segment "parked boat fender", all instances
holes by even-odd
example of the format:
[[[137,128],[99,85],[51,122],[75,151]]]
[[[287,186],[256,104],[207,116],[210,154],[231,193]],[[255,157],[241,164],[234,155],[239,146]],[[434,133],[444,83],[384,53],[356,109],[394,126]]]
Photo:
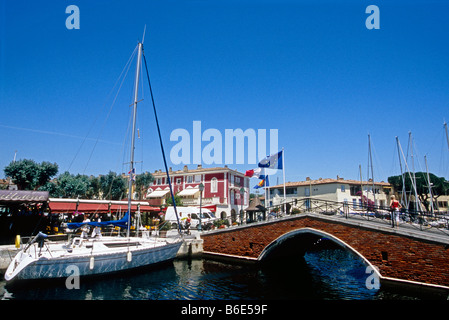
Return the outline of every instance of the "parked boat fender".
[[[20,235],[16,235],[15,242],[15,247],[18,249],[20,249],[21,245],[21,240]]]
[[[90,258],[89,269],[92,270],[93,270],[95,261],[94,260],[94,256],[91,256]]]
[[[130,251],[128,251],[127,256],[127,261],[130,262],[132,261],[132,252]]]

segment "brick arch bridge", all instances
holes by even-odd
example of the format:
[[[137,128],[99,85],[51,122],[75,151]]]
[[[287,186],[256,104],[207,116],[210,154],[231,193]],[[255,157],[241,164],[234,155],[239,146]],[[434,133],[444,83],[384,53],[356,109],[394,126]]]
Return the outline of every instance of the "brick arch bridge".
[[[222,229],[201,234],[203,241],[203,252],[208,255],[230,258],[242,259],[248,261],[261,262],[273,256],[279,248],[287,247],[289,251],[298,251],[304,253],[306,249],[318,239],[324,237],[353,252],[361,258],[366,265],[374,266],[378,273],[381,285],[385,284],[389,285],[396,284],[425,286],[445,294],[449,293],[449,236],[427,233],[422,231],[397,228],[369,221],[353,220],[335,216],[326,216],[312,213],[308,213],[270,221]],[[288,241],[294,238],[298,240]]]

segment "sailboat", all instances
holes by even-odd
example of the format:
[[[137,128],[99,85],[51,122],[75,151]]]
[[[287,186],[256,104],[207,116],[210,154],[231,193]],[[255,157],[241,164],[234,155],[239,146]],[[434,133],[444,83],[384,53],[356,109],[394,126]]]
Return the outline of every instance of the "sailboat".
[[[72,237],[68,242],[49,242],[46,235],[40,232],[29,241],[16,255],[8,267],[4,276],[6,281],[21,280],[66,278],[72,275],[87,276],[108,274],[151,265],[172,260],[175,258],[183,242],[181,237],[169,238],[162,238],[150,237],[146,232],[139,236],[130,236],[130,218],[132,194],[132,185],[134,169],[134,144],[136,128],[136,116],[139,80],[141,64],[141,58],[143,54],[143,44],[139,41],[134,92],[133,125],[131,143],[131,154],[128,196],[128,212],[119,220],[103,222],[96,222],[72,223],[68,224],[68,228],[79,228],[88,225],[92,227],[99,227],[110,225],[127,229],[126,236],[105,236],[90,238],[79,236]],[[165,160],[164,152],[162,147],[162,152]]]

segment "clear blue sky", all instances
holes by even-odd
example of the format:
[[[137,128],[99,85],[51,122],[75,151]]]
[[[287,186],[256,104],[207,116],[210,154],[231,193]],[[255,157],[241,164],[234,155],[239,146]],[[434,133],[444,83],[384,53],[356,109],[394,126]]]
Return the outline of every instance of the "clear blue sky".
[[[114,86],[146,26],[145,49],[167,154],[176,143],[169,140],[172,130],[183,128],[192,133],[192,121],[201,120],[203,129],[216,128],[224,135],[225,129],[279,129],[278,148],[285,148],[286,181],[298,181],[311,177],[359,179],[359,164],[366,179],[368,156],[368,133],[373,141],[374,179],[381,180],[400,173],[395,136],[399,137],[405,154],[410,130],[415,140],[415,170],[424,170],[424,154],[431,172],[449,179],[449,155],[442,123],[449,120],[449,1],[432,1],[355,1],[308,0],[218,1],[193,0],[179,1],[97,1],[44,1],[0,0],[0,177],[4,175],[3,168],[12,161],[17,149],[17,159],[57,162],[60,174],[65,171],[98,175],[110,171],[127,172],[124,138],[128,128],[134,71],[133,64],[112,108],[115,93]],[[137,170],[152,172],[163,167],[147,84],[144,80],[139,113],[139,138],[136,152]],[[80,8],[80,30],[67,30],[65,8],[73,3]],[[372,3],[380,8],[380,30],[367,30],[365,8]],[[252,164],[227,164],[241,171],[254,168]],[[175,169],[183,167],[168,163]]]

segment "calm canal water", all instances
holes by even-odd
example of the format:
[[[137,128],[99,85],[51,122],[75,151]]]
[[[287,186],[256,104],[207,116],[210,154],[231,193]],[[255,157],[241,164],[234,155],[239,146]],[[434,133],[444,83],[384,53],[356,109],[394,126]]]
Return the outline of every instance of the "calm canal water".
[[[417,299],[412,295],[397,294],[380,289],[367,289],[365,283],[369,274],[365,273],[366,267],[350,253],[341,249],[326,249],[308,253],[302,258],[291,258],[268,265],[260,266],[226,263],[204,259],[183,259],[135,273],[109,277],[103,277],[91,280],[81,280],[79,289],[67,289],[64,282],[58,283],[11,286],[0,281],[0,298],[8,300],[176,300],[242,300],[303,299],[326,300],[378,300],[401,299]]]

